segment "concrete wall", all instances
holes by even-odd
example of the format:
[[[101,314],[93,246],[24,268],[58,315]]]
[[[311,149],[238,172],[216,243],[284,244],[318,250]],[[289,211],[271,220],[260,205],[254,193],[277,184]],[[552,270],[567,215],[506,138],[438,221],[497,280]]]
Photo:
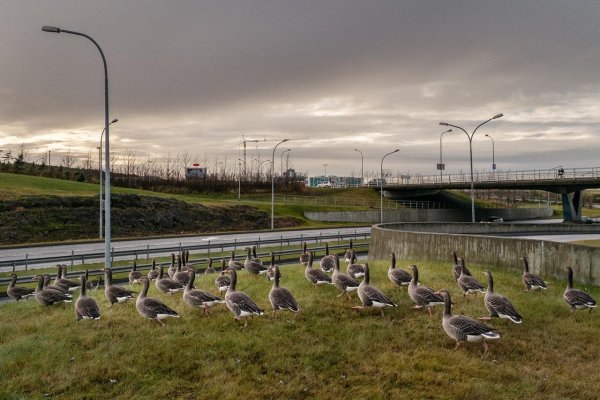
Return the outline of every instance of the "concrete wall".
[[[568,225],[484,224],[385,224],[372,227],[369,259],[381,260],[390,258],[390,253],[394,252],[399,260],[407,259],[447,261],[449,270],[452,264],[451,252],[455,250],[459,256],[464,256],[468,266],[473,263],[522,271],[521,257],[526,256],[530,265],[530,270],[544,276],[550,276],[565,279],[566,275],[564,268],[570,265],[574,270],[574,279],[580,283],[600,285],[600,248],[563,243],[524,239],[518,239],[490,236],[496,233],[519,232],[539,232],[548,230],[570,232],[581,231],[600,232],[597,226]]]
[[[471,209],[398,209],[396,210],[384,210],[384,221],[423,222],[446,222],[467,221],[471,220]],[[305,217],[311,220],[333,222],[376,223],[380,221],[380,210],[370,210],[366,211],[341,211],[319,212],[304,212]],[[538,208],[480,209],[476,210],[476,220],[483,220],[492,215],[503,217],[506,220],[539,218],[542,217],[546,218],[552,216],[552,209],[549,207],[542,207]]]

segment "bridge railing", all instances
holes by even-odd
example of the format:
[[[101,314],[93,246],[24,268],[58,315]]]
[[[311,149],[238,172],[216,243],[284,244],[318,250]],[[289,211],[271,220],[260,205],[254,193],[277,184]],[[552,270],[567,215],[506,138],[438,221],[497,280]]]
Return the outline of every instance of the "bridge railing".
[[[600,167],[593,167],[589,168],[557,168],[538,170],[508,171],[482,172],[474,172],[473,177],[473,182],[501,182],[524,181],[553,181],[562,179],[567,180],[579,180],[600,179]],[[384,186],[412,185],[448,184],[457,183],[470,183],[470,173],[460,173],[462,174],[430,175],[406,175],[386,179]]]

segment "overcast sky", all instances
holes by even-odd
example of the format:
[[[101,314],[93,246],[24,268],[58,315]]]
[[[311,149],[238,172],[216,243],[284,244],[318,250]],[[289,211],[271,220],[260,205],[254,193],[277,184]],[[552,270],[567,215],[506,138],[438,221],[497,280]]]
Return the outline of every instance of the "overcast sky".
[[[134,151],[142,158],[187,152],[198,162],[214,165],[216,159],[233,165],[239,157],[242,137],[268,141],[248,144],[248,159],[270,160],[273,146],[284,137],[293,140],[279,147],[276,158],[278,168],[280,151],[290,148],[290,166],[314,176],[326,172],[339,175],[360,175],[360,149],[364,155],[364,169],[378,171],[382,155],[399,147],[399,152],[386,158],[385,167],[397,171],[436,175],[442,120],[472,131],[479,123],[501,112],[505,116],[482,127],[473,138],[474,169],[482,171],[491,169],[492,144],[486,133],[495,139],[495,158],[499,170],[546,169],[557,166],[588,167],[600,165],[600,2],[571,0],[506,1],[350,0],[190,0],[186,1],[130,0],[3,0],[0,9],[0,150],[16,152],[22,143],[32,158],[49,150],[53,152],[95,153],[104,122],[104,84],[101,58],[92,43],[79,36],[41,32],[42,25],[53,25],[90,35],[102,46],[109,65],[110,117],[120,120],[110,128],[111,143],[117,152]],[[465,133],[443,135],[443,156],[447,174],[469,170],[469,146]]]

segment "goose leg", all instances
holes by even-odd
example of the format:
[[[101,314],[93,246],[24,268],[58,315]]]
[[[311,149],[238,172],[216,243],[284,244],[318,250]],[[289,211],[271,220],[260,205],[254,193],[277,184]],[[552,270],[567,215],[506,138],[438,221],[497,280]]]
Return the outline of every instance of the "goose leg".
[[[338,297],[338,298],[342,296],[345,292],[340,293],[339,295],[335,296]]]
[[[461,342],[457,341],[455,346],[454,349],[454,350],[458,350],[459,346],[460,348],[460,343]]]
[[[346,292],[346,294],[348,298],[348,300],[351,300],[351,297],[349,292]],[[590,310],[591,312],[591,309]]]

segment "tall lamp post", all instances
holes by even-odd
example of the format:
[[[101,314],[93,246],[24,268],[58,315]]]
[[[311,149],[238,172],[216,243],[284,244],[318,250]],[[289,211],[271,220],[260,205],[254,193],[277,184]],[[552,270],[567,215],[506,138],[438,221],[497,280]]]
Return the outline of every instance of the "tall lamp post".
[[[445,169],[445,165],[443,164],[442,155],[442,138],[445,133],[449,133],[452,132],[452,129],[449,129],[449,130],[442,132],[440,136],[440,160],[438,166],[437,164],[437,169],[440,170],[440,183],[442,183],[443,179],[443,172]]]
[[[363,154],[361,150],[355,148],[354,151],[356,151],[360,153],[361,157],[361,186],[364,182],[364,159]]]
[[[474,193],[474,187],[473,168],[472,145],[472,140],[477,130],[483,125],[495,119],[502,117],[504,114],[500,113],[481,123],[473,130],[472,134],[469,135],[466,130],[459,126],[451,124],[444,122],[440,122],[439,125],[444,126],[450,126],[462,130],[467,136],[469,141],[470,161],[470,187],[471,199],[472,223],[476,222],[475,221],[475,216]]]
[[[108,80],[107,63],[103,52],[101,48],[95,40],[89,36],[83,33],[67,30],[52,26],[43,26],[41,31],[55,33],[66,33],[84,37],[91,41],[96,47],[100,53],[102,59],[104,70],[105,105],[105,130],[106,134],[105,147],[106,170],[105,175],[105,267],[111,267],[111,205],[110,182],[110,160],[109,129],[109,103]]]
[[[486,134],[484,135],[492,140],[492,168],[494,174],[496,169],[495,158],[495,142],[492,136],[488,134]]]
[[[380,174],[380,202],[381,200],[380,209],[380,223],[383,223],[383,162],[386,157],[399,151],[399,149],[398,149],[386,154],[382,157],[381,163]]]
[[[281,144],[285,142],[289,141],[289,139],[283,139],[283,140],[276,144],[274,148],[273,149],[271,163],[271,182],[272,186],[271,207],[271,230],[275,229],[274,228],[274,168],[275,152],[277,147]]]
[[[103,128],[101,133],[100,144],[98,148],[99,152],[99,238],[102,239],[103,235],[102,236],[103,226],[102,220],[103,202],[103,198],[102,193],[103,195],[102,184],[102,148],[103,136],[106,128]],[[118,119],[114,119],[108,124],[110,125],[114,123],[118,122]]]

